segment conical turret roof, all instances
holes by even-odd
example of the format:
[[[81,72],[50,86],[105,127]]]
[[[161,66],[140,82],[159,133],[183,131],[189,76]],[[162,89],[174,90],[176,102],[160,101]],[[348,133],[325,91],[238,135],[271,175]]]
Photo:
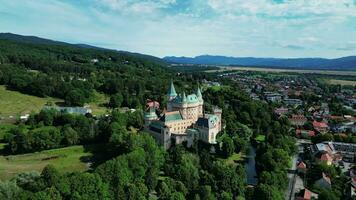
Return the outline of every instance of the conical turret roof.
[[[168,90],[168,94],[166,94],[170,97],[176,97],[177,95],[174,85],[172,79],[171,82],[170,86]]]

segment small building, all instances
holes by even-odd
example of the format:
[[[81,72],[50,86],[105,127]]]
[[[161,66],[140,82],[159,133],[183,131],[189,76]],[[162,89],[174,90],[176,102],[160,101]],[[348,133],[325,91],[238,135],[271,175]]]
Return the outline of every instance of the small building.
[[[297,169],[298,173],[304,173],[302,174],[306,173],[307,168],[306,164],[302,161],[297,165]]]
[[[297,196],[296,200],[311,200],[311,195],[312,197],[311,191],[309,191],[309,190],[305,188],[306,189],[301,190]]]
[[[288,105],[286,106],[291,106],[295,107],[303,105],[303,101],[299,99],[291,99],[287,98],[283,100],[284,104]]]
[[[328,131],[329,127],[327,124],[328,123],[323,122],[313,121],[313,128],[317,131],[321,133],[326,133]]]
[[[71,114],[79,114],[84,115],[93,113],[91,112],[93,111],[89,108],[85,107],[67,107],[51,106],[44,106],[43,110],[44,109],[54,109],[61,112],[67,112]]]
[[[265,92],[264,94],[267,101],[270,102],[280,102],[282,98],[282,95],[278,93],[269,92]]]
[[[288,108],[280,107],[281,108],[276,108],[275,111],[274,111],[277,116],[282,116],[288,114],[289,110]]]
[[[313,137],[315,137],[315,131],[309,130],[296,129],[296,137],[298,138],[309,139]]]
[[[302,126],[307,122],[307,118],[303,115],[292,115],[290,119],[289,117],[289,119],[292,125],[297,126]]]
[[[331,189],[331,181],[330,177],[328,177],[323,171],[322,176],[322,177],[314,183],[315,185],[315,186],[325,189]]]
[[[330,153],[322,153],[319,158],[319,161],[322,162],[326,163],[327,165],[331,165],[333,161],[333,159],[331,155],[328,154]]]
[[[146,103],[146,108],[148,109],[152,108],[156,109],[156,110],[160,108],[160,106],[159,102],[148,99]]]

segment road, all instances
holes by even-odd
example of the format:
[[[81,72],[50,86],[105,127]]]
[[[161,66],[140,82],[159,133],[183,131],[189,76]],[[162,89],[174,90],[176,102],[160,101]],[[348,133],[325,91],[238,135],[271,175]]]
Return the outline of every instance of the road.
[[[288,200],[294,200],[295,198],[295,192],[296,192],[294,187],[297,176],[296,168],[297,166],[297,162],[301,153],[303,153],[303,143],[310,143],[310,141],[298,139],[295,145],[297,146],[297,152],[292,158],[292,165],[290,169],[288,170],[288,174],[287,174],[289,182],[288,183],[288,187],[286,191],[285,192],[285,199]]]

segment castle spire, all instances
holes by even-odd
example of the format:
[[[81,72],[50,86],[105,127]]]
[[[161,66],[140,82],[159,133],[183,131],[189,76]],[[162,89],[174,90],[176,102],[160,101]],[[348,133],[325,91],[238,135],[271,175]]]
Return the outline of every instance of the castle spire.
[[[186,103],[187,102],[187,98],[185,92],[183,92],[182,101],[182,103]]]
[[[169,100],[174,99],[177,95],[173,82],[172,78],[171,80],[171,83],[169,88],[168,91],[167,95]]]
[[[198,82],[197,95],[197,97],[200,99],[202,99],[202,95],[201,90]]]

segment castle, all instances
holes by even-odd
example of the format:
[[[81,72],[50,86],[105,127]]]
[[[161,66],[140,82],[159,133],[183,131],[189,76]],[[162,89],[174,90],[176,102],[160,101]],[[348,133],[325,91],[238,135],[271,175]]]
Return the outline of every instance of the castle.
[[[170,148],[172,143],[179,144],[186,141],[188,146],[192,145],[194,141],[199,140],[211,144],[216,144],[216,135],[222,130],[221,119],[222,110],[214,107],[213,114],[205,114],[203,108],[204,102],[200,88],[198,87],[195,94],[186,95],[184,91],[180,96],[176,92],[173,82],[171,82],[167,96],[168,100],[166,110],[159,116],[157,115],[155,107],[149,107],[144,116],[145,120],[145,130],[148,132],[166,149]]]

